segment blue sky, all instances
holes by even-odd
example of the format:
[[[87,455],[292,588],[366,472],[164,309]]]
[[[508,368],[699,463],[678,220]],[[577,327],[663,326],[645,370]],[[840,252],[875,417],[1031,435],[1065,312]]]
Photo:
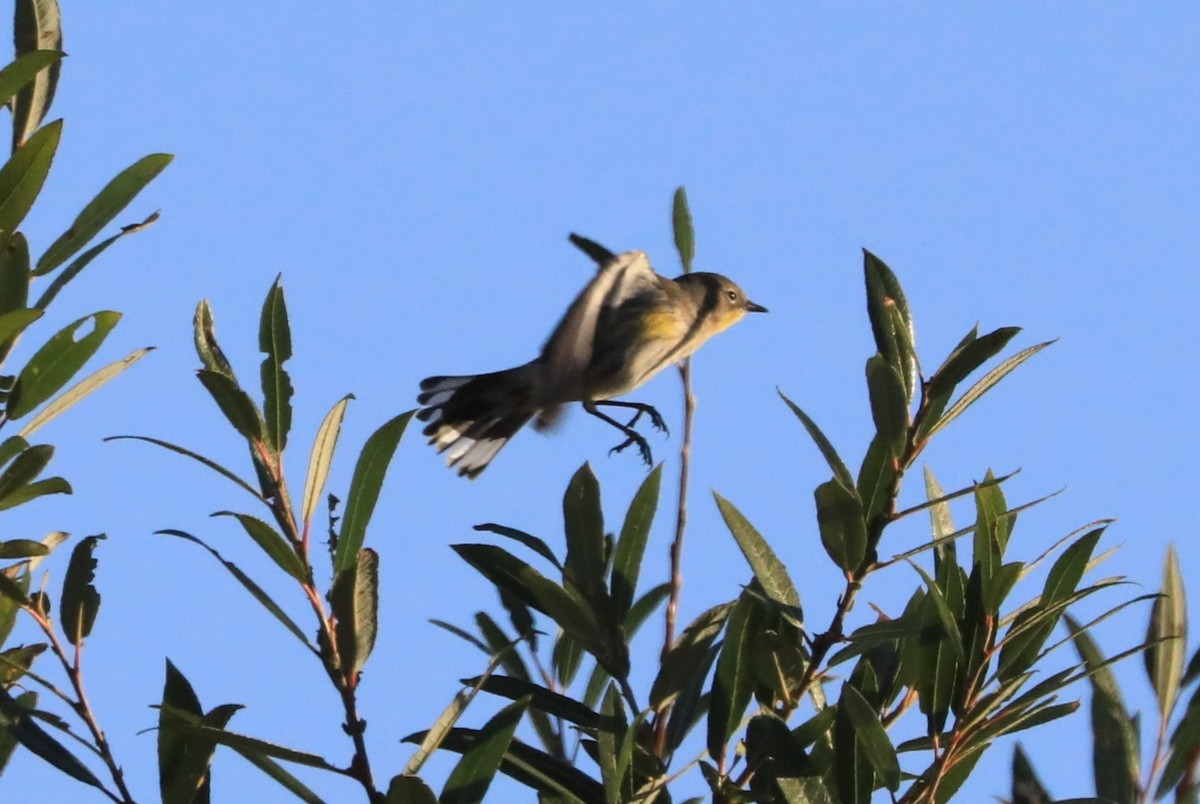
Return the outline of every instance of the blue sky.
[[[154,344],[158,351],[42,435],[60,447],[52,467],[75,483],[75,496],[30,505],[20,535],[106,532],[97,579],[105,601],[85,658],[92,700],[139,799],[156,796],[153,724],[167,656],[189,676],[204,704],[245,703],[230,728],[342,760],[350,753],[321,670],[203,553],[150,533],[169,526],[201,534],[304,615],[303,600],[269,571],[234,525],[207,514],[248,504],[234,487],[171,455],[101,437],[134,432],[180,442],[242,469],[245,454],[195,380],[190,318],[199,298],[211,300],[223,345],[248,384],[257,371],[257,313],[270,282],[282,271],[294,334],[295,420],[290,475],[299,484],[316,424],[343,393],[355,393],[332,485],[345,489],[357,447],[378,424],[412,405],[422,376],[501,369],[530,359],[592,268],[565,240],[575,230],[618,250],[645,249],[663,274],[677,272],[668,219],[673,189],[687,185],[697,228],[697,268],[729,274],[772,314],[747,320],[703,349],[694,364],[699,407],[682,621],[737,593],[750,574],[714,509],[709,488],[733,500],[789,564],[812,623],[826,623],[840,582],[817,540],[811,492],[828,470],[774,389],[805,407],[854,466],[872,433],[862,366],[873,349],[863,301],[860,248],[872,249],[900,275],[916,317],[918,348],[931,369],[972,325],[1025,327],[1013,348],[1060,339],[949,429],[924,456],[946,487],[1021,468],[1007,488],[1011,502],[1067,491],[1019,521],[1012,555],[1029,559],[1073,528],[1100,517],[1119,517],[1102,544],[1124,546],[1105,567],[1153,590],[1168,541],[1180,546],[1185,577],[1193,571],[1191,502],[1200,477],[1192,319],[1199,288],[1191,243],[1200,214],[1200,76],[1195,61],[1196,6],[1119,4],[763,4],[735,9],[712,3],[609,7],[357,3],[332,9],[255,2],[179,5],[158,16],[131,2],[65,8],[66,62],[53,116],[66,117],[65,135],[45,193],[25,231],[43,249],[111,175],[147,152],[171,151],[177,160],[124,215],[132,222],[161,207],[162,221],[107,253],[55,303],[60,323],[104,307],[126,313],[100,359]],[[479,654],[426,622],[431,616],[466,625],[476,609],[498,610],[488,586],[446,546],[475,539],[473,523],[499,521],[561,544],[560,498],[571,473],[586,459],[600,476],[609,520],[616,523],[644,474],[633,455],[607,457],[614,433],[577,412],[551,437],[523,432],[474,484],[453,476],[413,430],[399,448],[368,540],[382,555],[382,634],[362,691],[378,773],[399,772],[410,751],[397,738],[426,726],[482,663]],[[1086,717],[1080,714],[1027,740],[1036,765],[1056,797],[1091,795]],[[287,800],[282,791],[236,756],[217,755],[215,800]],[[0,779],[4,793],[62,801],[81,790],[25,754]],[[873,602],[896,614],[919,578],[897,567],[868,585],[854,616],[866,623]],[[961,799],[1007,793],[1011,742],[988,753]],[[678,382],[667,372],[635,395],[679,422]],[[1098,636],[1110,653],[1141,639],[1145,611],[1107,623]],[[670,523],[664,506],[652,537],[649,578],[664,574]],[[1120,671],[1133,707],[1151,708],[1139,662]],[[358,800],[350,784],[304,774],[330,800]],[[919,543],[926,524],[899,525],[884,551]],[[679,439],[650,440],[674,479]]]

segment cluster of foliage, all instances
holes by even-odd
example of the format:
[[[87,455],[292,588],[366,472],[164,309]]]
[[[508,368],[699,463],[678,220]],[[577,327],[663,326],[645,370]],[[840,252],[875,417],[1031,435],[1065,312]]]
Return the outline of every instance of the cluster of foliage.
[[[301,801],[321,801],[288,767],[298,765],[345,776],[373,803],[482,801],[496,774],[506,774],[547,802],[668,802],[676,777],[697,766],[715,802],[869,802],[879,790],[902,802],[948,802],[997,739],[1070,715],[1079,702],[1059,700],[1065,688],[1087,679],[1092,690],[1096,801],[1196,800],[1196,761],[1200,754],[1200,690],[1178,711],[1184,693],[1200,672],[1200,652],[1186,662],[1185,594],[1175,554],[1169,553],[1162,593],[1121,602],[1085,624],[1068,612],[1077,602],[1118,585],[1120,578],[1084,580],[1106,555],[1095,555],[1106,521],[1070,533],[1030,561],[1009,554],[1018,513],[1039,501],[1010,507],[997,475],[946,494],[928,468],[924,472],[925,503],[902,509],[900,486],[928,443],[1012,371],[1049,344],[1036,344],[997,362],[964,391],[959,387],[999,356],[1019,331],[969,332],[935,371],[925,377],[918,363],[911,312],[896,275],[870,252],[863,261],[869,319],[877,351],[865,363],[874,435],[855,474],[802,408],[782,397],[829,466],[830,479],[815,488],[816,536],[844,585],[828,624],[807,623],[799,591],[773,546],[729,500],[715,494],[716,507],[748,564],[750,579],[734,597],[709,608],[676,634],[693,405],[686,407],[671,575],[645,584],[641,568],[660,501],[663,464],[650,471],[612,534],[605,526],[599,481],[585,463],[570,480],[563,499],[564,551],[520,529],[489,523],[476,528],[509,541],[452,546],[498,592],[504,616],[479,612],[471,629],[437,622],[487,655],[481,673],[467,680],[433,727],[406,738],[418,745],[407,765],[382,785],[370,759],[358,697],[361,673],[377,640],[380,555],[365,542],[389,463],[412,413],[401,414],[375,430],[359,453],[344,504],[324,491],[350,396],[335,403],[314,435],[302,493],[292,495],[283,471],[292,418],[291,331],[280,281],[266,295],[259,326],[261,400],[241,384],[217,341],[210,307],[201,301],[194,319],[199,381],[249,450],[251,480],[186,447],[143,436],[130,436],[193,459],[239,486],[266,514],[220,511],[244,530],[264,570],[295,582],[313,618],[307,629],[244,569],[189,532],[161,531],[205,550],[320,663],[341,705],[353,759],[343,766],[304,750],[282,746],[227,729],[239,705],[204,706],[183,672],[168,661],[158,720],[159,787],[164,803],[208,801],[214,755],[221,746],[242,755]],[[69,537],[58,532],[0,543],[0,770],[19,746],[116,802],[134,801],[86,695],[80,658],[101,605],[94,577],[101,534],[76,541],[56,597],[35,576],[43,560]],[[61,120],[43,124],[59,77],[62,34],[55,0],[17,0],[15,20],[17,59],[0,72],[0,97],[14,113],[12,156],[0,170],[0,365],[72,278],[117,240],[152,223],[156,214],[85,249],[172,159],[164,154],[149,155],[115,176],[34,263],[20,226],[44,185],[61,135]],[[0,428],[25,419],[20,431],[0,441],[0,511],[71,489],[61,477],[42,477],[55,448],[28,441],[37,430],[148,353],[143,348],[66,388],[113,330],[120,314],[101,310],[58,329],[23,364],[0,375]],[[1141,650],[1157,700],[1158,730],[1149,770],[1141,773],[1140,720],[1127,709],[1109,665]],[[1089,633],[1091,626],[1139,600],[1154,599],[1146,642],[1106,659]],[[853,606],[869,578],[900,565],[915,571],[922,583],[891,611],[858,623]],[[1020,748],[1014,753],[1013,802],[1050,801]],[[427,759],[437,750],[462,754],[438,795],[420,775]],[[695,243],[683,191],[675,199],[675,241],[689,271]],[[914,546],[896,550],[894,524],[927,513],[932,533]],[[636,653],[631,640],[661,610],[666,634],[661,652]],[[505,702],[479,729],[460,725],[482,695]],[[45,641],[8,645],[18,616],[30,617]],[[956,528],[949,505],[956,498],[974,502],[974,522]],[[1014,604],[1013,593],[1041,567],[1042,587]],[[1052,652],[1073,644],[1079,658],[1051,671]],[[500,545],[512,542],[546,570]],[[1060,621],[1069,633],[1052,640]]]

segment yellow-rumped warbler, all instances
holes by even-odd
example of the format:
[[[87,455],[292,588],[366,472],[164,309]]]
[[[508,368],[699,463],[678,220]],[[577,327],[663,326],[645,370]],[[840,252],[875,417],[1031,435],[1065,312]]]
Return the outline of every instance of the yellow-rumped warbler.
[[[681,362],[714,335],[740,320],[748,312],[766,312],[766,308],[750,301],[737,284],[720,274],[695,272],[670,280],[655,273],[645,253],[636,250],[617,255],[584,238],[571,234],[571,240],[600,264],[596,275],[573,302],[535,360],[515,368],[481,375],[429,377],[421,382],[419,419],[428,423],[423,432],[463,477],[475,478],[524,424],[536,416],[538,430],[550,426],[567,403],[580,401],[586,411],[622,431],[627,438],[613,452],[636,443],[647,464],[651,463],[649,445],[632,427],[644,413],[657,428],[666,430],[661,416],[649,405],[612,399],[637,388],[669,364]],[[623,407],[638,411],[626,425],[597,410],[601,406]]]

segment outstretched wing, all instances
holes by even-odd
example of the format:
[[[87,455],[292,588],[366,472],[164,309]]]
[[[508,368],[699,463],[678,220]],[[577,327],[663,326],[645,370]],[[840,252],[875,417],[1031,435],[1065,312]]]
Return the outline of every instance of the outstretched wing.
[[[592,362],[598,324],[603,310],[612,309],[639,295],[657,293],[659,280],[644,252],[630,251],[615,256],[601,266],[595,276],[574,301],[545,344],[539,359],[547,368],[545,378],[556,386],[548,397],[565,400],[581,398],[586,371]]]

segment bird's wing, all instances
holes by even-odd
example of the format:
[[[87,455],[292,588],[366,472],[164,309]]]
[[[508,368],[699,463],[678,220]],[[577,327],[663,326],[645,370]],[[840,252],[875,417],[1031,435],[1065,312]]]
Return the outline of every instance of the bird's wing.
[[[656,292],[659,280],[645,253],[640,251],[630,251],[618,255],[600,267],[595,276],[572,303],[544,346],[540,360],[549,368],[545,376],[556,384],[556,389],[565,399],[578,398],[575,394],[581,392],[584,375],[593,358],[597,326],[603,310],[611,309],[639,295]]]

